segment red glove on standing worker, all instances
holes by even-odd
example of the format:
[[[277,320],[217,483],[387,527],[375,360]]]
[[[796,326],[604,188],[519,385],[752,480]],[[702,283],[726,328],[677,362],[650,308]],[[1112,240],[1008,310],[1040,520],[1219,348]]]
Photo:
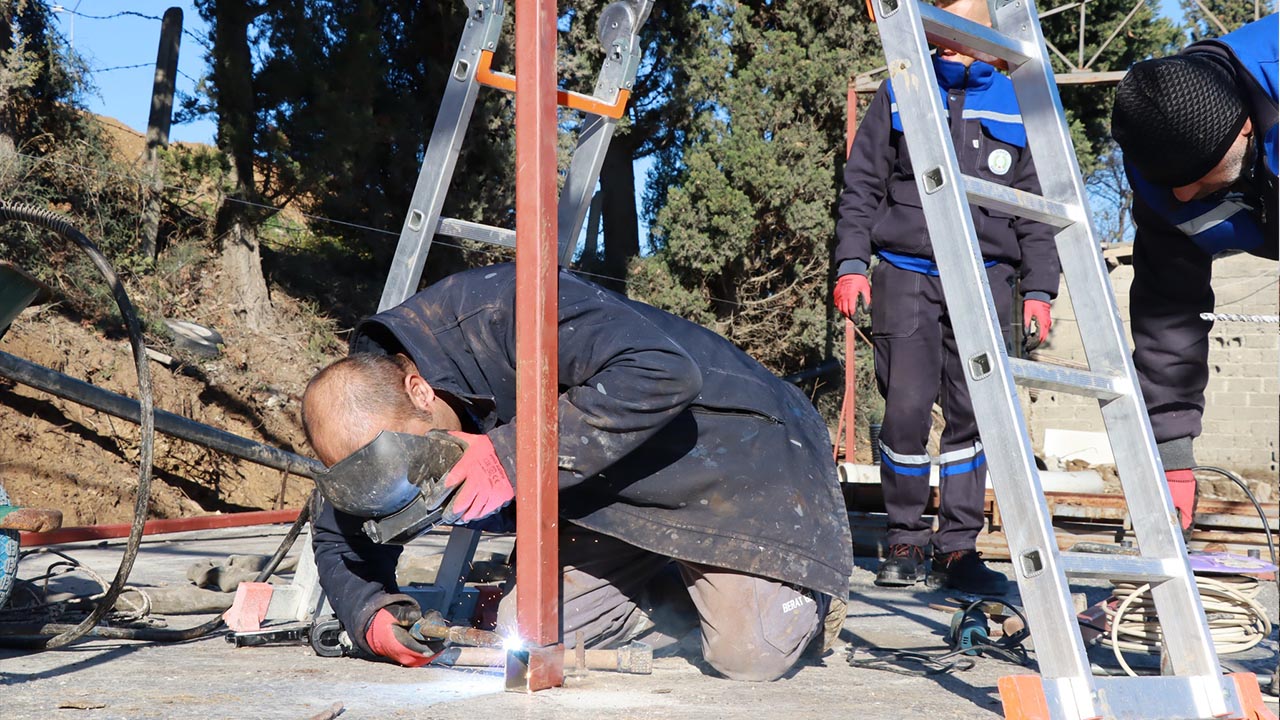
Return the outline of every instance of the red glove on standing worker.
[[[514,499],[514,488],[497,456],[492,443],[486,435],[455,432],[449,433],[462,440],[467,446],[462,456],[444,478],[446,487],[461,486],[457,492],[452,507],[445,513],[444,522],[451,524],[462,524],[485,518],[497,512]]]
[[[858,299],[862,299],[864,309],[869,309],[871,304],[871,290],[868,278],[864,274],[852,273],[838,277],[833,293],[834,304],[837,309],[848,318],[852,318],[856,310]]]
[[[1191,469],[1179,469],[1177,470],[1166,470],[1165,475],[1174,506],[1178,513],[1180,525],[1184,531],[1191,526],[1197,491],[1196,479]]]
[[[1041,300],[1031,299],[1025,299],[1023,309],[1023,324],[1025,336],[1024,347],[1028,352],[1035,349],[1041,345],[1047,337],[1052,325],[1051,308],[1050,303]]]
[[[428,664],[438,655],[438,651],[413,637],[408,630],[421,618],[420,609],[412,599],[401,594],[393,597],[405,597],[406,601],[393,603],[377,611],[372,620],[365,634],[365,640],[370,649],[377,655],[391,660],[405,667],[418,667]]]

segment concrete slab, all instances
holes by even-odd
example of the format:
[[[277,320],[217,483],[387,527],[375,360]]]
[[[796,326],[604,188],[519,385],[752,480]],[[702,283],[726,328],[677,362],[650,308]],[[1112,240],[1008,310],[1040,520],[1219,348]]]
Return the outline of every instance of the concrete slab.
[[[998,677],[1027,670],[981,657],[969,672],[922,678],[848,666],[843,646],[823,659],[808,662],[780,681],[766,684],[736,683],[705,675],[695,656],[656,659],[652,676],[633,676],[599,672],[568,679],[567,687],[530,696],[503,692],[500,672],[435,668],[407,669],[359,660],[318,658],[304,647],[234,648],[219,636],[174,646],[115,641],[84,642],[65,650],[43,653],[0,650],[0,716],[7,718],[73,717],[79,720],[166,718],[309,718],[338,702],[347,707],[343,718],[418,718],[503,717],[568,720],[602,717],[725,720],[771,718],[999,718]],[[851,606],[842,639],[845,643],[940,650],[949,616],[928,606],[945,598],[945,594],[890,591],[872,586],[873,559],[861,559],[851,582]],[[131,581],[141,585],[184,585],[186,566],[200,558],[273,551],[284,528],[229,529],[147,539]],[[59,547],[109,578],[113,574],[123,544],[116,542]],[[1228,667],[1270,672],[1276,657],[1275,634],[1248,657],[1226,661]],[[409,547],[414,564],[430,565],[428,557],[443,547],[444,536],[435,534]],[[486,538],[480,552],[509,553],[511,538]],[[46,563],[34,557],[21,568],[23,578],[39,572]],[[173,618],[174,626],[190,627],[210,616]],[[1274,612],[1277,600],[1272,586],[1263,603]],[[1106,594],[1102,587],[1085,588],[1094,600]]]

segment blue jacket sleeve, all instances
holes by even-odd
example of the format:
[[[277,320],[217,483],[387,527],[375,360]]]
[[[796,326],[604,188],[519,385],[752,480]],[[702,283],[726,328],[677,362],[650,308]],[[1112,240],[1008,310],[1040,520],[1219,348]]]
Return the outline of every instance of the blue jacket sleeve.
[[[837,240],[833,260],[836,274],[840,276],[857,272],[865,275],[872,249],[871,231],[886,193],[886,185],[895,164],[897,150],[891,142],[892,116],[887,82],[880,88],[868,107],[860,124],[844,172],[844,185],[839,204],[839,216],[836,228]]]
[[[320,509],[313,519],[313,547],[320,583],[339,620],[357,646],[366,652],[371,652],[365,641],[365,633],[374,614],[383,607],[406,599],[403,595],[397,596],[396,565],[402,550],[400,546],[375,544],[364,534],[361,519],[337,511],[326,501],[322,500]]]
[[[1134,349],[1133,356],[1153,429],[1166,470],[1192,467],[1191,439],[1200,434],[1205,390],[1208,380],[1208,334],[1213,322],[1200,319],[1200,313],[1213,311],[1214,297],[1211,285],[1211,257],[1159,216],[1135,193],[1133,214],[1137,226],[1134,250],[1134,278],[1130,294],[1130,310]]]

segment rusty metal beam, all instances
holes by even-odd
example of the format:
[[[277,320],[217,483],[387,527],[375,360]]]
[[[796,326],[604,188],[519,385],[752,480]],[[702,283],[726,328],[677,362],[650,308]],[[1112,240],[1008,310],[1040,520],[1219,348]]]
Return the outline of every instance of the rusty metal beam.
[[[845,332],[845,364],[844,393],[841,425],[844,429],[844,458],[852,463],[856,455],[857,440],[856,429],[856,377],[857,369],[856,346],[856,329],[851,319],[845,318],[843,323]],[[857,113],[858,93],[856,78],[851,78],[847,87],[846,159],[850,152],[857,133]],[[835,451],[839,452],[840,437],[838,432]]]
[[[556,3],[552,0],[515,0],[515,68],[519,89],[515,101],[516,162],[516,208],[517,490],[517,628],[525,648],[509,652],[522,662],[508,662],[508,688],[531,692],[563,684],[563,652],[560,637],[560,571],[558,546],[557,417],[558,388],[557,299],[557,226]],[[518,675],[520,688],[511,687]]]

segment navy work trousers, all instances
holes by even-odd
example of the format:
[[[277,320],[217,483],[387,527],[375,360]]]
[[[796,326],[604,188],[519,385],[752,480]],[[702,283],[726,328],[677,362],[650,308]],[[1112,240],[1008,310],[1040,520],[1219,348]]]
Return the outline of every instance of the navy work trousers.
[[[963,363],[957,352],[955,329],[946,308],[940,278],[895,267],[882,260],[872,274],[872,322],[877,384],[886,404],[880,437],[882,457],[881,479],[888,520],[888,544],[932,545],[935,553],[974,549],[983,522],[986,464],[966,383]],[[926,449],[931,425],[931,410],[936,399],[941,404],[945,425],[939,448],[940,504],[937,532],[923,516],[930,492],[929,478],[931,459]],[[1014,269],[1006,264],[996,264],[986,270],[1007,345],[1012,312]]]

